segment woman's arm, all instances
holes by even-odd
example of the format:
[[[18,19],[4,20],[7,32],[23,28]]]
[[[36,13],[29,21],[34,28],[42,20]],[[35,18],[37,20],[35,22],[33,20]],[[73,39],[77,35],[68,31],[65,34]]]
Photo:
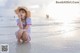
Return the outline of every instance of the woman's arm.
[[[26,28],[25,26],[24,31],[26,31],[30,26],[31,25],[26,25]]]
[[[19,23],[17,24],[21,30],[22,28],[23,30],[23,26],[21,20],[21,16],[22,15],[18,14],[19,20],[18,19]]]
[[[26,30],[31,26],[31,18],[27,18],[26,23],[26,27],[23,29]]]
[[[21,19],[19,19],[19,23],[17,24],[20,29],[23,29],[23,25],[22,24]]]

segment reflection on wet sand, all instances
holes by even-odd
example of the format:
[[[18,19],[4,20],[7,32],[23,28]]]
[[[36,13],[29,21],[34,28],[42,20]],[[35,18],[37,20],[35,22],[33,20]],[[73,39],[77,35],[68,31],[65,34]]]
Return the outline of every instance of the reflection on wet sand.
[[[30,43],[24,44],[26,43],[19,45],[18,45],[16,40],[15,33],[15,32],[18,28],[16,24],[15,18],[9,18],[8,16],[8,19],[6,19],[3,17],[1,17],[0,20],[2,20],[2,22],[0,22],[0,44],[9,44],[10,48],[9,46],[9,52],[12,53],[54,53],[52,52],[57,53],[77,53],[75,52],[79,53],[80,52],[79,48],[80,50],[80,40],[79,42],[80,38],[79,39],[80,35],[80,32],[79,34],[80,30],[80,21],[79,19],[75,20],[72,20],[72,21],[68,23],[62,22],[59,21],[59,22],[53,19],[50,20],[49,18],[49,20],[45,19],[36,18],[32,18],[32,25],[33,23],[31,31],[32,33],[31,32],[31,37],[32,39]]]
[[[31,43],[26,43],[28,44],[25,43],[21,44],[19,46],[19,43],[16,47],[16,53],[26,53],[24,52],[28,53],[31,53]]]

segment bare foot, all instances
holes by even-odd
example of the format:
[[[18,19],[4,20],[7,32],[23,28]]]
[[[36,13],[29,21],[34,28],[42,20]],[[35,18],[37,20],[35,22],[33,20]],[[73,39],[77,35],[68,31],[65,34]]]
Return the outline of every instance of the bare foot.
[[[30,41],[24,41],[21,43],[28,43]]]

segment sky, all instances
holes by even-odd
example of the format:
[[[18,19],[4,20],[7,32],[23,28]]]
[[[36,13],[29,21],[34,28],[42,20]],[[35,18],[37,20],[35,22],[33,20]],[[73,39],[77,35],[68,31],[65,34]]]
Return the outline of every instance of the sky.
[[[5,6],[5,4],[7,0],[0,0],[0,7]]]
[[[45,14],[49,14],[51,17],[54,17],[58,19],[60,18],[60,19],[65,19],[66,18],[72,19],[73,17],[79,17],[80,11],[79,9],[80,9],[80,5],[79,4],[57,4],[55,3],[56,0],[55,0],[49,3],[48,5],[43,4],[42,6],[42,8],[39,5],[40,5],[40,3],[42,4],[42,3],[44,3],[44,1],[47,1],[45,0],[43,1],[43,0],[35,0],[35,1],[30,1],[30,0],[27,0],[27,1],[26,0],[19,0],[19,3],[18,3],[18,0],[0,0],[0,14],[4,14],[4,12],[8,12],[9,10],[11,11],[9,8],[13,8],[14,9],[15,6],[17,6],[17,3],[19,5],[21,4],[21,5],[24,5],[30,7],[32,11],[35,12],[35,9],[36,11],[39,12],[39,11],[41,12],[41,16],[43,16],[44,15],[45,16]],[[4,7],[4,9],[1,9],[2,7]],[[35,5],[34,3],[36,3]],[[32,4],[34,4],[33,6]],[[46,3],[48,3],[46,2]],[[29,3],[31,3],[29,4]],[[37,9],[39,9],[37,10]],[[64,18],[64,17],[66,17]],[[38,1],[39,1],[39,2]],[[37,3],[38,2],[38,3]],[[38,14],[38,13],[37,13]],[[39,15],[40,15],[40,14]]]

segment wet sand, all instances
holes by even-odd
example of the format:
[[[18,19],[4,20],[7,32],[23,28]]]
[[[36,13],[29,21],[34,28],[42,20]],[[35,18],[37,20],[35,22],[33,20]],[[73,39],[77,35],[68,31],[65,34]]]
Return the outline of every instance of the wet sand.
[[[5,17],[1,17],[0,20],[0,44],[9,44],[9,53],[80,53],[80,19],[73,20],[69,23],[66,24],[66,26],[64,22],[57,21],[53,19],[49,19],[43,18],[44,19],[38,18],[32,18],[32,23],[31,34],[31,38],[32,40],[28,43],[26,45],[26,43],[18,45],[20,44],[17,44],[17,41],[15,35],[15,31],[19,30],[18,29],[17,25],[16,24],[15,18],[12,18],[6,17],[8,19],[4,19]]]

